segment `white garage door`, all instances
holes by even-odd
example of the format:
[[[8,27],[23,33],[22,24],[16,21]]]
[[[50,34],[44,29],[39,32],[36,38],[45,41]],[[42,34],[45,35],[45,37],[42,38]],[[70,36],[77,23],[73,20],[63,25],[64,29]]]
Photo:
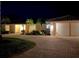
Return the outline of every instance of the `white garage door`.
[[[79,36],[79,23],[75,22],[76,23],[71,23],[71,36]]]
[[[63,23],[61,22],[59,23],[60,22],[56,23],[56,36],[69,36],[69,23]]]

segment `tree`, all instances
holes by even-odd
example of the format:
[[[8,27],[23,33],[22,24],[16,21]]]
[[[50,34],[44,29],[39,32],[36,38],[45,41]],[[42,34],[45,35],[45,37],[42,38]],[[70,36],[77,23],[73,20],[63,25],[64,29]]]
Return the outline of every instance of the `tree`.
[[[1,18],[0,25],[1,23],[0,28],[0,40],[2,40],[2,36],[1,32],[2,28],[2,24],[5,24],[6,26],[6,24],[11,22],[9,18],[7,17],[6,17],[2,19]]]
[[[26,24],[34,24],[34,22],[32,18],[26,20]]]
[[[2,19],[1,22],[2,23],[4,24],[9,23],[11,22],[9,18],[7,17],[6,17]]]

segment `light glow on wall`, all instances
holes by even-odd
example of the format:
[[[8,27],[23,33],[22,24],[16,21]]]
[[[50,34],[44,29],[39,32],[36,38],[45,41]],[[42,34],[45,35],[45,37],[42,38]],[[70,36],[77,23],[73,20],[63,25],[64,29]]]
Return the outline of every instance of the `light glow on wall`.
[[[53,31],[53,25],[50,25],[50,31]]]
[[[47,24],[46,27],[48,29],[50,29],[50,24]]]
[[[15,27],[15,32],[17,33],[21,33],[22,30],[25,30],[25,25],[23,24],[16,24]]]
[[[47,24],[46,28],[50,30],[50,34],[54,34],[53,33],[54,26],[51,24]]]
[[[52,32],[53,28],[53,25],[51,24],[47,24],[46,28],[51,30]]]
[[[25,30],[25,25],[23,24],[24,25],[20,25],[20,32],[23,30]]]
[[[50,26],[50,33],[52,36],[54,28],[53,27],[55,26],[51,25]]]
[[[19,33],[20,31],[20,26],[21,25],[17,24],[15,26],[15,33]]]

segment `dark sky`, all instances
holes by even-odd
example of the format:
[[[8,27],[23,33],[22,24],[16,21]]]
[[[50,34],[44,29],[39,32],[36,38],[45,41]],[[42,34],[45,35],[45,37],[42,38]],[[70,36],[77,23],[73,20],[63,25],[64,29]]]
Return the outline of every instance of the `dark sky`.
[[[40,1],[36,2],[32,1],[34,2],[30,1],[32,2],[27,1],[29,2],[25,1],[27,2],[23,1],[25,2],[19,1],[21,2],[16,2],[10,1],[12,2],[1,2],[1,15],[4,16],[8,16],[12,18],[19,19],[35,18],[46,18],[44,19],[49,18],[58,17],[62,16],[67,15],[79,16],[79,2],[68,2],[70,1],[66,2],[65,1],[63,2],[59,1],[61,2],[56,1],[58,2],[52,1],[53,2],[49,1],[51,2],[45,1],[46,2],[41,1],[43,2]]]

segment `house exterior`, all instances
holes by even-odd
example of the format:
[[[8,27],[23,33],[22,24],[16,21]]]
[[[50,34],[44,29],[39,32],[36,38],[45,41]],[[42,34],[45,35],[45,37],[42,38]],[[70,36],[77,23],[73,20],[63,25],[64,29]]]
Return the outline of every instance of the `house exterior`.
[[[7,25],[3,24],[2,27],[6,30],[4,31],[9,31],[11,33],[19,34],[23,31],[21,30],[25,30],[25,33],[29,33],[33,31],[34,30],[39,31],[43,30],[47,30],[50,34],[52,36],[65,36],[69,37],[74,36],[79,36],[79,19],[74,18],[68,15],[67,16],[63,16],[63,17],[48,19],[50,20],[46,21],[46,24],[31,24],[33,25],[27,24],[5,24]]]

